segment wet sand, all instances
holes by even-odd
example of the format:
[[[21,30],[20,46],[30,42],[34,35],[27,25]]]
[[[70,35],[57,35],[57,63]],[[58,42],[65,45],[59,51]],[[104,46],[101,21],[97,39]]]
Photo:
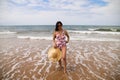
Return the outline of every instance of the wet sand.
[[[81,41],[83,40],[77,41],[70,41],[70,42],[67,46],[67,73],[69,74],[64,74],[63,69],[59,71],[59,67],[58,63],[53,63],[48,60],[47,56],[47,52],[49,48],[50,48],[52,44],[50,40],[42,40],[22,39],[0,39],[0,80],[120,80],[120,42],[102,41]]]

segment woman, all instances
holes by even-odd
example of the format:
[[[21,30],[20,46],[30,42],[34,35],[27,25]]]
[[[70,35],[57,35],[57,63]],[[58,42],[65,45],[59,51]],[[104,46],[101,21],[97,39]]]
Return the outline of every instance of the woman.
[[[67,66],[66,59],[66,49],[67,51],[66,43],[70,42],[69,41],[69,36],[67,31],[62,28],[63,25],[61,21],[59,21],[56,23],[56,27],[55,30],[53,34],[53,39],[54,47],[57,48],[58,47],[62,52],[62,57],[59,61],[60,68],[62,68],[61,60],[63,60],[64,66],[64,73],[66,73],[66,64]],[[67,36],[67,41],[66,39]]]

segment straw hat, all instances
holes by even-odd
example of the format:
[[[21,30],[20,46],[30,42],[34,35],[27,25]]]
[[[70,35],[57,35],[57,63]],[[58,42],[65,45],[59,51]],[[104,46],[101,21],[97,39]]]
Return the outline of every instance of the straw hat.
[[[61,59],[62,53],[59,48],[57,48],[51,47],[48,51],[48,59],[53,62],[59,61]]]

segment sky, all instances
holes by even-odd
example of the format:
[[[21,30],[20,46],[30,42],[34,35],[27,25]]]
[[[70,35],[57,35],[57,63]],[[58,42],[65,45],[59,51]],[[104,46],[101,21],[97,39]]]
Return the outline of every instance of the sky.
[[[120,0],[0,0],[0,25],[53,25],[58,21],[62,21],[63,24],[68,25],[120,25],[120,10],[119,6],[120,4]]]

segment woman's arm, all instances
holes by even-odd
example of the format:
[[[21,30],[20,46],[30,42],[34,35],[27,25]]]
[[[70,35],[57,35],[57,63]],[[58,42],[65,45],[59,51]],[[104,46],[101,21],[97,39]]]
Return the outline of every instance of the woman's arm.
[[[56,41],[55,43],[56,34],[57,33],[53,32],[53,46],[56,47]]]
[[[55,36],[56,38],[55,32],[53,32],[53,42],[55,42]]]
[[[68,33],[65,29],[65,35],[67,36],[67,40],[66,43],[68,43],[70,38]]]

